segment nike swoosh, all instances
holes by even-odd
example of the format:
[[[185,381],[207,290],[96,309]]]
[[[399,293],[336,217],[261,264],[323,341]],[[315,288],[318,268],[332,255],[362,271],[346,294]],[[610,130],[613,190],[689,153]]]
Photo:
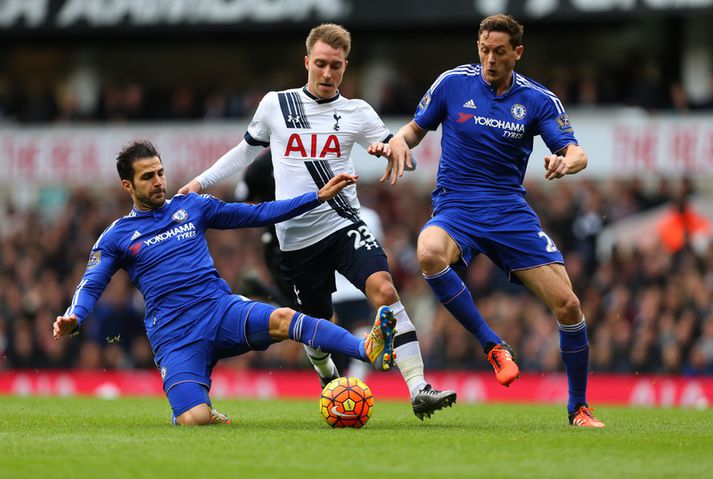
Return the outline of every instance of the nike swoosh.
[[[336,405],[331,408],[331,413],[337,416],[344,417],[357,417],[357,415],[353,413],[350,414],[344,413],[339,412]]]

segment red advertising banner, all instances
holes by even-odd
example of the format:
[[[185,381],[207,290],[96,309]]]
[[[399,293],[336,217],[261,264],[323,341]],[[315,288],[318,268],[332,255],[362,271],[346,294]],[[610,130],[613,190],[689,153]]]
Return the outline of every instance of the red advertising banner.
[[[74,186],[79,185],[118,184],[114,159],[118,151],[131,140],[142,138],[151,140],[160,151],[169,178],[175,182],[193,177],[211,165],[222,155],[240,142],[248,124],[244,121],[215,123],[158,123],[147,125],[119,125],[24,127],[13,126],[0,128],[0,185],[13,188],[60,184]],[[585,174],[590,178],[637,177],[662,174],[673,177],[684,175],[710,176],[713,165],[713,114],[702,114],[682,116],[668,115],[649,116],[643,112],[629,109],[570,112],[578,140],[591,158]],[[419,166],[403,179],[431,185],[437,171],[440,155],[440,130],[428,135],[414,151]],[[357,147],[350,152],[356,169],[363,180],[374,181],[382,176],[386,162],[367,154],[363,148]],[[542,160],[549,152],[542,141],[536,140],[527,179],[544,180]],[[386,127],[396,132],[409,118],[385,118]]]
[[[42,395],[63,396],[86,395],[112,399],[123,396],[163,396],[161,380],[158,372],[142,371],[85,372],[81,371],[11,371],[0,373],[0,394],[13,395]],[[589,381],[588,398],[591,403],[640,406],[708,408],[713,400],[713,377],[688,378],[672,376],[614,375],[591,375]],[[456,389],[460,402],[493,402],[564,403],[567,398],[567,384],[565,375],[525,374],[509,388],[501,387],[490,373],[451,372],[433,371],[427,374],[434,386],[443,389]],[[219,369],[213,372],[211,395],[216,398],[316,398],[321,391],[315,374],[309,371],[235,371]],[[400,375],[390,374],[371,374],[366,380],[376,397],[387,399],[408,399],[408,393]]]

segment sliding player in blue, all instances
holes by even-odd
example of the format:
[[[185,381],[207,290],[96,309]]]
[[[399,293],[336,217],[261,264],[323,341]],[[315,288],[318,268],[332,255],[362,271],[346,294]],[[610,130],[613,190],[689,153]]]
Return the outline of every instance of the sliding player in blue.
[[[358,177],[344,173],[336,175],[321,188],[291,199],[258,204],[226,203],[208,195],[188,194],[166,199],[166,181],[162,161],[154,146],[145,141],[129,144],[117,156],[117,167],[123,188],[132,196],[133,208],[129,214],[113,222],[101,235],[92,248],[86,272],[77,287],[71,304],[63,316],[58,316],[53,326],[55,339],[75,333],[90,313],[115,272],[120,268],[124,268],[143,295],[146,305],[145,328],[163,379],[163,386],[172,408],[175,424],[198,425],[231,422],[228,418],[212,408],[209,396],[211,371],[219,359],[266,348],[278,341],[291,339],[323,351],[336,352],[371,363],[377,370],[386,371],[393,367],[394,314],[388,307],[380,308],[370,335],[363,341],[329,321],[300,314],[289,308],[276,308],[232,293],[228,285],[219,275],[209,252],[205,234],[208,228],[223,229],[264,226],[295,217],[332,199],[347,186],[355,182]]]
[[[382,180],[396,181],[410,163],[409,150],[417,145],[429,131],[442,126],[441,156],[433,198],[434,213],[419,235],[417,253],[423,275],[440,301],[458,321],[479,340],[501,384],[507,386],[519,377],[519,369],[514,360],[512,350],[489,326],[477,309],[470,292],[451,266],[469,262],[475,255],[483,253],[508,274],[511,281],[523,284],[536,294],[553,312],[558,322],[562,355],[569,384],[569,423],[579,427],[605,427],[592,414],[586,400],[589,350],[585,319],[565,268],[562,255],[548,235],[543,231],[537,216],[527,202],[522,184],[535,136],[540,135],[552,154],[544,158],[545,178],[551,181],[586,168],[587,155],[577,142],[567,115],[559,99],[541,85],[515,72],[513,68],[523,53],[523,27],[510,16],[500,14],[485,18],[480,24],[477,46],[481,64],[463,65],[443,73],[425,94],[412,121],[403,127],[387,145],[372,145],[369,153],[389,156],[389,164]]]

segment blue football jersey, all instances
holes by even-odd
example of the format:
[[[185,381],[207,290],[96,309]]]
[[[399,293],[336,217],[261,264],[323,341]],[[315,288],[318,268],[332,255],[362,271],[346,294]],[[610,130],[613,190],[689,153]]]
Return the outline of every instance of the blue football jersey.
[[[437,188],[443,188],[452,199],[476,199],[515,193],[523,195],[525,191],[522,185],[535,136],[540,135],[550,151],[556,152],[568,145],[577,143],[567,115],[559,99],[541,85],[526,77],[513,72],[513,84],[506,93],[496,97],[495,90],[481,77],[481,65],[469,64],[445,72],[434,82],[417,107],[414,120],[422,129],[433,130],[442,125],[441,156],[437,177]]]
[[[76,314],[80,325],[92,310],[115,272],[120,268],[125,269],[136,287],[142,292],[146,305],[145,328],[155,354],[164,342],[182,338],[192,328],[199,326],[200,319],[191,314],[192,307],[204,301],[231,294],[230,286],[219,276],[209,251],[204,232],[209,228],[221,229],[265,226],[296,216],[320,205],[316,191],[292,199],[251,205],[242,203],[226,203],[208,195],[189,194],[176,196],[156,210],[140,211],[134,208],[129,214],[113,222],[100,236],[92,248],[86,271],[75,291],[72,302],[64,315]]]

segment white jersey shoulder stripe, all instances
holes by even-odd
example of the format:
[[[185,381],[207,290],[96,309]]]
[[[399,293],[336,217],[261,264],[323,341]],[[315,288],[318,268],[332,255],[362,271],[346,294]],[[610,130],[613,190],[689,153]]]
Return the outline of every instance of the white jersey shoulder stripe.
[[[554,104],[556,109],[559,114],[564,114],[564,108],[560,100],[556,96],[555,94],[543,87],[535,84],[528,79],[519,75],[516,75],[516,83],[523,87],[532,89],[541,93],[548,97]]]
[[[136,216],[133,210],[129,214],[112,222],[100,235],[92,247],[92,251],[98,247],[99,243],[108,232],[121,220],[125,218],[128,218]]]
[[[77,286],[70,305],[65,312],[64,316],[67,317],[74,313],[75,308],[81,291],[87,283],[89,279],[83,279]]]
[[[477,76],[480,72],[480,65],[465,64],[447,71],[443,73],[436,79],[428,91],[432,93],[445,78],[456,75],[463,76]]]

